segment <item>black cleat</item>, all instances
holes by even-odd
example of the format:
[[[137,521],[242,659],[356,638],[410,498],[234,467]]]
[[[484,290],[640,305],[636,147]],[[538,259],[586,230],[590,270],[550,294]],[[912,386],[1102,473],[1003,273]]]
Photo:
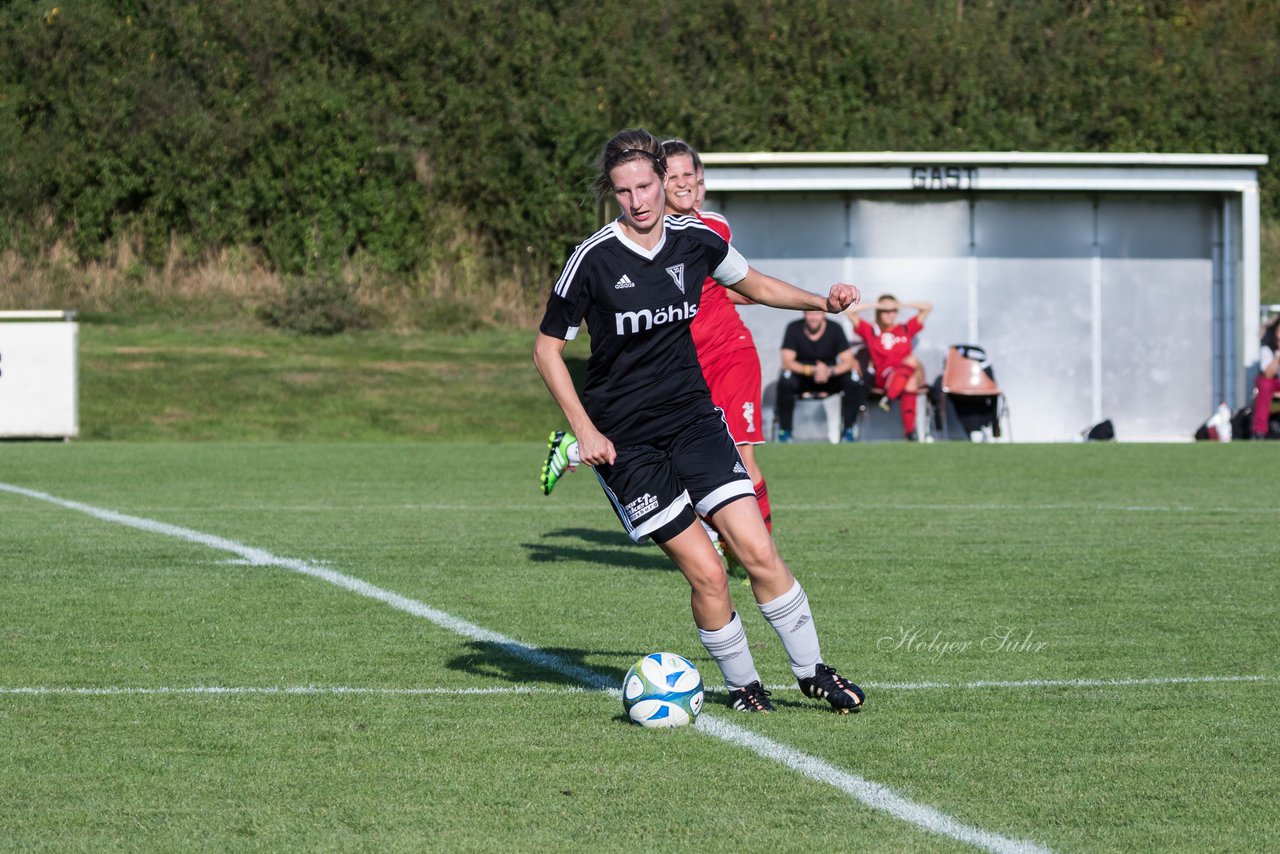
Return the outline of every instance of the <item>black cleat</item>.
[[[729,707],[735,710],[746,712],[770,712],[774,710],[769,698],[770,692],[764,689],[758,680],[746,686],[729,692]]]
[[[842,714],[859,711],[865,700],[865,692],[858,686],[840,676],[835,670],[820,662],[816,666],[813,677],[799,680],[800,689],[807,697],[827,700],[836,711]]]

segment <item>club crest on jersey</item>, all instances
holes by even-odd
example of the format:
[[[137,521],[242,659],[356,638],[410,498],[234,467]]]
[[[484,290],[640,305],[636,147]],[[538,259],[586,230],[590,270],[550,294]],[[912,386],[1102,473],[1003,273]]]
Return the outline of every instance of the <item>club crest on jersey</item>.
[[[684,264],[677,264],[666,268],[666,272],[671,276],[682,294],[685,293],[684,272]]]

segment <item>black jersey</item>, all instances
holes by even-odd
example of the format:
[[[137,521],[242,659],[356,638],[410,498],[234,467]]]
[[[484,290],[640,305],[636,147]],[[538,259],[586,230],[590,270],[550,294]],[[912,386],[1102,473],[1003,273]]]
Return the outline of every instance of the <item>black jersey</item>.
[[[704,413],[712,407],[689,328],[699,306],[704,280],[713,274],[722,284],[734,284],[746,275],[746,262],[721,237],[693,216],[664,216],[664,234],[653,250],[646,250],[626,237],[617,222],[610,223],[578,246],[569,259],[548,300],[540,331],[553,338],[573,339],[584,320],[592,338],[583,402],[596,427],[616,444],[668,434],[693,413]]]
[[[788,324],[784,332],[782,349],[794,350],[798,362],[805,365],[815,365],[820,362],[832,367],[836,365],[839,354],[849,349],[851,345],[842,328],[833,322],[828,321],[821,336],[816,341],[810,339],[806,333],[804,320],[798,320]]]

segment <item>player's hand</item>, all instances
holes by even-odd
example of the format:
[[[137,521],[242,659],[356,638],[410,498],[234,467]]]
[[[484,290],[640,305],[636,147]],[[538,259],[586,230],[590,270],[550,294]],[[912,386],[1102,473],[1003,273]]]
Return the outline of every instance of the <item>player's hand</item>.
[[[855,286],[843,283],[839,283],[832,286],[827,299],[827,306],[826,310],[830,313],[841,313],[852,305],[860,302],[861,295],[859,289]]]
[[[833,369],[825,363],[819,362],[815,366],[815,370],[813,378],[816,384],[826,384],[832,377]]]
[[[578,436],[579,454],[583,463],[592,466],[603,464],[612,464],[616,459],[616,451],[611,441],[597,430],[581,431]]]

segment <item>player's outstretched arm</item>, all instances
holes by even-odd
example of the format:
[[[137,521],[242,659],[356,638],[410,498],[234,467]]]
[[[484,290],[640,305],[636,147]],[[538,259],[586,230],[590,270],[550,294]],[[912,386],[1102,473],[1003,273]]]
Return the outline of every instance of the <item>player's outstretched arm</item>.
[[[859,300],[858,288],[845,284],[834,284],[826,297],[803,290],[779,279],[764,274],[749,266],[747,275],[740,281],[730,286],[732,290],[755,302],[782,309],[813,310],[835,313],[841,312]]]

